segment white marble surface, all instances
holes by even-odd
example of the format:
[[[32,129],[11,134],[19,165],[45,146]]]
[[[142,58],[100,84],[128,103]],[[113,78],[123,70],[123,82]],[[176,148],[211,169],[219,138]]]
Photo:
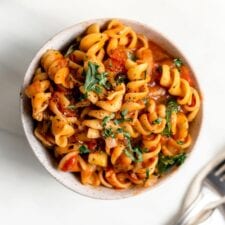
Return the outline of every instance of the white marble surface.
[[[139,224],[164,225],[170,224],[180,206],[189,184],[196,173],[207,161],[224,149],[225,145],[225,106],[224,102],[225,90],[224,57],[225,47],[225,29],[224,25],[225,17],[225,0],[191,0],[187,1],[175,0],[142,1],[130,0],[125,1],[119,0],[108,1],[104,0],[66,0],[62,1],[50,0],[33,1],[29,0],[0,0],[0,7],[0,224],[4,225],[21,224],[77,224],[81,225],[85,224],[102,225],[120,224],[127,225]],[[203,88],[204,104],[204,123],[203,128],[191,160],[183,166],[186,167],[175,175],[171,181],[155,190],[129,199],[114,201],[105,201],[89,199],[78,195],[68,190],[54,180],[42,167],[35,158],[24,137],[20,122],[19,103],[19,91],[25,70],[37,50],[41,47],[43,43],[57,32],[66,27],[83,20],[100,17],[122,17],[138,20],[154,27],[174,41],[177,45],[189,58],[196,70]],[[218,212],[204,224],[213,224],[220,225],[225,224]]]

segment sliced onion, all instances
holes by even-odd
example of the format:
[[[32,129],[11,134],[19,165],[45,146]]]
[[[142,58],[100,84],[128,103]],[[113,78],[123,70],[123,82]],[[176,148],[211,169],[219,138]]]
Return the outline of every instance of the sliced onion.
[[[117,146],[117,142],[115,138],[113,138],[109,137],[105,139],[106,148],[110,148],[108,149],[113,148]]]

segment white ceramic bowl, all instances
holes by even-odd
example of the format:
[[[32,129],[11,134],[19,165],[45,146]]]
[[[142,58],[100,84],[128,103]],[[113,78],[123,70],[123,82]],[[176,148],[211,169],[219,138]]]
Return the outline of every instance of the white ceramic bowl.
[[[47,49],[62,49],[75,39],[75,37],[79,35],[91,24],[96,22],[103,25],[112,18],[107,18],[105,19],[98,19],[86,21],[72,26],[62,31],[49,40],[37,53],[34,57],[27,70],[24,79],[21,91],[21,114],[23,127],[28,141],[34,153],[41,163],[53,177],[68,188],[80,194],[90,197],[100,199],[117,199],[129,197],[152,188],[134,188],[126,190],[116,190],[103,187],[94,187],[81,184],[79,179],[71,173],[65,173],[57,170],[54,160],[46,149],[36,138],[33,133],[34,125],[32,117],[30,100],[24,95],[24,88],[30,84],[36,68],[38,67],[40,59]],[[118,19],[125,24],[131,26],[136,32],[145,34],[150,39],[165,49],[172,55],[181,58],[186,65],[188,65],[192,72],[197,85],[198,90],[200,90],[198,81],[192,68],[188,62],[186,57],[179,51],[175,45],[161,34],[148,26],[135,21],[124,19]],[[202,121],[202,107],[197,117],[191,125],[190,132],[193,138],[193,143],[190,150],[192,150],[196,141],[197,137],[199,133]],[[157,187],[162,182],[166,184],[167,179],[163,179],[153,187]],[[170,175],[168,180],[172,180]]]

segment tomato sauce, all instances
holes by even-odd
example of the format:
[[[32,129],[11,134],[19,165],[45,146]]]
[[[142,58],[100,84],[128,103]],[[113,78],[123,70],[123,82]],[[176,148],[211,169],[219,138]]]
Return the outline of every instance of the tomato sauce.
[[[109,57],[104,63],[106,70],[109,71],[113,72],[117,74],[120,73],[124,73],[126,72],[125,63],[127,58],[127,54],[124,48],[118,48],[116,49],[111,51],[111,53],[109,55],[110,59]]]
[[[181,79],[182,78],[186,80],[187,80],[190,85],[191,86],[195,86],[195,84],[191,76],[191,72],[190,71],[186,66],[182,66],[180,72]]]

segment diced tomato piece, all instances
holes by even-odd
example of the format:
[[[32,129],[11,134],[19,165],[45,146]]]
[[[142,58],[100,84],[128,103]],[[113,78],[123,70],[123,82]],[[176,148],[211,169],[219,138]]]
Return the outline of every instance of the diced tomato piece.
[[[110,58],[115,60],[121,63],[121,64],[125,64],[127,58],[127,54],[125,49],[121,47],[122,48],[119,48],[112,50],[110,54],[109,53]]]
[[[61,169],[61,170],[65,172],[70,171],[74,171],[78,170],[79,172],[79,169],[77,161],[77,155],[74,156],[70,158],[70,159],[66,161]]]
[[[116,49],[111,51],[109,55],[110,58],[107,59],[104,64],[106,68],[107,71],[110,71],[116,73],[125,73],[126,69],[125,68],[125,63],[127,58],[127,54],[124,48],[118,48]]]
[[[125,64],[120,64],[122,63],[118,61],[110,58],[106,60],[104,64],[106,69],[106,71],[110,71],[116,73],[116,74],[120,73],[124,73],[125,71]]]
[[[73,110],[66,108],[60,108],[60,110],[64,116],[65,115],[67,117],[75,117],[76,116],[76,112]]]
[[[94,151],[96,149],[97,145],[97,141],[95,140],[96,139],[92,140],[86,143],[89,150]]]
[[[182,78],[188,81],[188,82],[191,86],[195,86],[195,84],[191,76],[190,70],[187,68],[189,67],[183,66],[181,68],[180,74],[181,78]]]

